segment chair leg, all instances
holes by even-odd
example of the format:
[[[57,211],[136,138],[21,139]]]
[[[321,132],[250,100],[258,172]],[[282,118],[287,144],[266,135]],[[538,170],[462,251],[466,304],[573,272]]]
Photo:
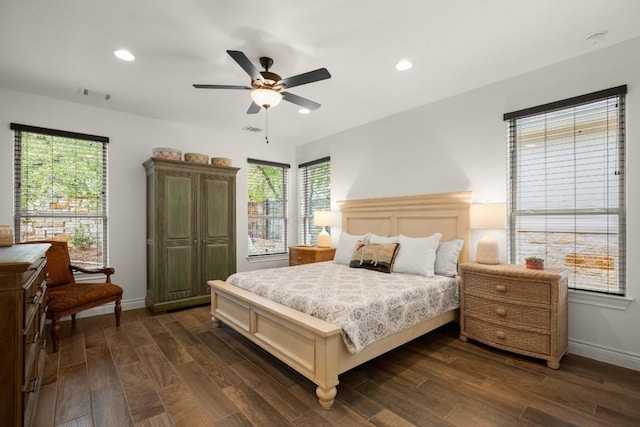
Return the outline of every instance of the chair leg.
[[[72,327],[73,325],[75,328],[76,321],[76,314],[74,313],[75,314],[71,314],[72,323]]]
[[[116,322],[116,326],[119,326],[120,324],[121,310],[121,302],[122,301],[119,300],[115,301],[115,312]]]
[[[59,319],[53,318],[52,321],[51,333],[53,344],[53,352],[55,353],[59,351],[60,337],[60,328]]]

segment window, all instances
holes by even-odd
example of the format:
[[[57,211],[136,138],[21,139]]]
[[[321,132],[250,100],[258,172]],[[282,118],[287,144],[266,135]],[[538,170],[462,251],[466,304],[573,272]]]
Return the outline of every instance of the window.
[[[573,289],[620,295],[625,294],[625,143],[625,102],[626,85],[504,115],[504,119],[509,121],[509,174],[510,178],[509,199],[510,222],[509,245],[511,263],[522,263],[527,256],[538,256],[544,258],[546,264],[562,266],[570,269],[569,287]]]
[[[330,177],[331,179],[330,166],[330,158],[327,157],[299,165],[300,212],[299,225],[299,243],[306,245],[316,245],[318,235],[323,227],[316,227],[313,222],[313,215],[314,211],[330,210],[331,206]]]
[[[48,239],[66,239],[68,243],[72,264],[85,267],[100,267],[107,264],[107,150],[108,138],[57,130],[40,128],[12,123],[10,128],[14,130],[15,200],[15,224],[16,240],[21,242]]]
[[[249,256],[283,254],[287,252],[288,242],[288,177],[290,165],[252,159],[248,159],[248,212]]]

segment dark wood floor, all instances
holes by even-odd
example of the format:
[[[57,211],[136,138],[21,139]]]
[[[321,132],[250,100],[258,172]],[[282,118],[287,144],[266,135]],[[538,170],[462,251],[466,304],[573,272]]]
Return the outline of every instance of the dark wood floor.
[[[640,373],[573,355],[563,357],[560,370],[550,370],[544,363],[457,339],[457,325],[452,324],[424,336],[341,376],[335,407],[329,411],[319,408],[314,385],[228,328],[211,329],[208,306],[158,315],[153,315],[144,309],[123,312],[121,326],[116,329],[113,315],[79,319],[74,329],[68,321],[63,323],[60,353],[49,352],[36,417],[36,426],[167,426],[344,426],[367,425],[387,426],[436,425],[475,426],[555,426],[640,425]]]

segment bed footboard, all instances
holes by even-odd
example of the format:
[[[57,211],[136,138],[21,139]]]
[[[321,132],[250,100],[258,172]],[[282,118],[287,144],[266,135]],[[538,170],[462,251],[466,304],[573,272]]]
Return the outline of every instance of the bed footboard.
[[[336,387],[338,383],[338,365],[340,346],[344,346],[339,327],[269,300],[219,280],[208,281],[211,288],[212,306],[212,320],[215,326],[219,326],[223,322],[313,382],[317,385],[316,394],[322,407],[328,410],[332,406],[337,392]]]

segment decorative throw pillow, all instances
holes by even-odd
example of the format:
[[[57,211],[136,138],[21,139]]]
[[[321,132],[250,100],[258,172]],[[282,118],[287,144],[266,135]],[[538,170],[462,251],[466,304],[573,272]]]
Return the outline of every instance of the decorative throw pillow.
[[[399,236],[399,240],[400,248],[393,269],[394,272],[419,275],[430,277],[435,276],[434,269],[436,255],[436,251],[439,241],[442,236],[440,233],[436,233],[431,236],[424,238],[413,238],[402,235]]]
[[[457,269],[458,258],[464,243],[464,239],[455,239],[439,243],[436,253],[436,257],[434,269],[435,274],[450,277],[454,277],[458,274]]]
[[[363,268],[381,272],[390,273],[392,269],[394,260],[398,251],[399,243],[393,243],[382,244],[376,243],[367,243],[358,241],[349,265],[350,267],[359,268]]]
[[[333,263],[349,265],[358,241],[368,242],[369,234],[359,235],[352,235],[346,232],[341,232]]]

